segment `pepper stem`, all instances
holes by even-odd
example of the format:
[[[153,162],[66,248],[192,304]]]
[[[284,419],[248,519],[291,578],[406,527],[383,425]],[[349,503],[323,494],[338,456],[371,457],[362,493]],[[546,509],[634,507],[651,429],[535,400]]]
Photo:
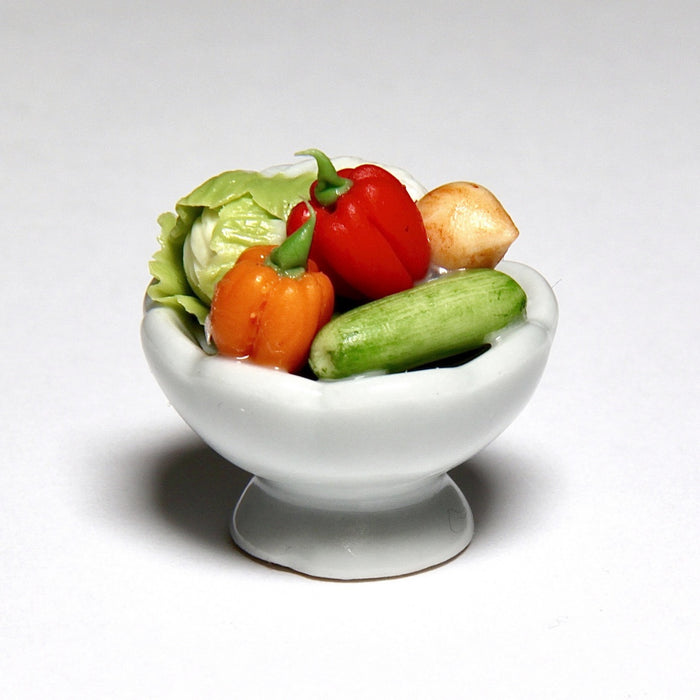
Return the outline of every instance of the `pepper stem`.
[[[308,258],[312,242],[316,219],[316,213],[307,201],[306,204],[310,216],[302,225],[281,244],[272,250],[268,257],[268,263],[280,273],[286,276],[295,277],[302,275],[306,270]]]
[[[310,155],[316,159],[318,173],[317,182],[313,192],[314,197],[322,206],[327,207],[333,206],[339,197],[350,189],[353,183],[350,179],[339,176],[335,168],[330,160],[324,153],[317,149],[308,149],[297,153],[294,155]]]

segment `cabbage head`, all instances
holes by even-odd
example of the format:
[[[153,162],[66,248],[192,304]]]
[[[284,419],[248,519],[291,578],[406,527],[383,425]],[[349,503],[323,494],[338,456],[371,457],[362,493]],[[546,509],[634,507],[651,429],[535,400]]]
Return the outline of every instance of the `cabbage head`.
[[[289,212],[296,203],[309,197],[309,189],[315,177],[315,172],[305,172],[293,176],[280,173],[268,175],[252,171],[237,170],[222,173],[206,181],[176,204],[175,211],[162,214],[158,219],[161,231],[159,237],[160,248],[154,255],[148,267],[153,278],[147,295],[154,301],[187,312],[204,325],[216,284],[234,264],[243,250],[254,245],[278,245],[286,237],[285,224]]]

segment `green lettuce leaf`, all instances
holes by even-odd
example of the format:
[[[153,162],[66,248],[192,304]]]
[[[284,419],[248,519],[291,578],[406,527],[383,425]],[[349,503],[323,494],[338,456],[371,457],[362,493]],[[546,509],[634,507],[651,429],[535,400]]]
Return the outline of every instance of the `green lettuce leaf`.
[[[176,213],[168,212],[157,218],[161,231],[158,239],[160,246],[150,262],[149,269],[154,279],[148,289],[148,297],[162,304],[184,311],[204,324],[215,284],[235,263],[241,252],[251,245],[278,244],[284,236],[284,223],[293,205],[309,197],[309,188],[316,174],[308,173],[292,177],[281,174],[267,176],[257,172],[237,170],[225,172],[209,179],[175,204]],[[194,225],[197,235],[190,241]]]

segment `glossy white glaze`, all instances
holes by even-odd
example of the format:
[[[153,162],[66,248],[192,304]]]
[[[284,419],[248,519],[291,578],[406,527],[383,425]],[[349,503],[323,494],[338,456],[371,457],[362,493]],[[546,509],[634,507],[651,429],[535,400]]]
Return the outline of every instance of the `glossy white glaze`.
[[[329,526],[328,511],[336,511],[340,523],[348,513],[359,511],[368,523],[373,514],[410,505],[402,501],[409,492],[413,503],[430,500],[430,481],[470,458],[497,437],[521,411],[535,390],[544,369],[557,324],[557,302],[548,282],[536,271],[521,263],[505,262],[498,267],[519,282],[528,296],[527,319],[493,337],[490,350],[463,366],[428,369],[384,376],[364,376],[331,382],[321,382],[217,356],[205,355],[173,310],[155,304],[147,307],[142,324],[142,345],[151,369],[171,404],[198,435],[225,458],[256,475],[265,486],[267,532],[260,532],[262,543],[255,543],[255,531],[262,523],[239,505],[238,522],[233,525],[234,539],[253,555],[316,575],[337,578],[361,578],[406,573],[426,566],[426,549],[444,553],[444,543],[426,541],[403,552],[401,565],[395,561],[388,571],[377,563],[395,548],[397,534],[369,548],[365,563],[348,554],[346,565],[329,553],[342,546],[342,531]],[[323,525],[303,530],[317,541],[304,543],[304,562],[287,554],[282,560],[270,548],[270,532],[290,532],[289,513],[324,512]],[[450,556],[468,544],[472,529],[464,527],[458,547],[453,544]],[[279,523],[271,522],[283,503],[290,505]],[[258,524],[247,528],[240,523],[244,511]],[[308,548],[318,550],[309,569]],[[468,505],[458,517],[467,519]],[[445,534],[451,527],[443,517]],[[260,488],[254,488],[260,502]]]

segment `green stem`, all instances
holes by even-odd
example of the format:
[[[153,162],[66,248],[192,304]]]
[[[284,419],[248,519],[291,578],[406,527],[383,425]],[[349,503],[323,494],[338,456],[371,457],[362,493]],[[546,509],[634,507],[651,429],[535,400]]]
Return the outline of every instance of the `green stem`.
[[[324,153],[317,149],[308,149],[297,153],[294,155],[309,155],[315,158],[318,172],[317,183],[314,189],[313,194],[317,201],[324,207],[330,207],[334,205],[339,197],[350,189],[353,183],[350,179],[339,176],[335,168],[330,160]]]
[[[316,219],[316,213],[307,201],[306,203],[310,216],[302,225],[281,244],[272,250],[268,258],[267,264],[276,269],[279,274],[292,277],[297,277],[303,274],[306,270],[308,258],[312,242]]]

